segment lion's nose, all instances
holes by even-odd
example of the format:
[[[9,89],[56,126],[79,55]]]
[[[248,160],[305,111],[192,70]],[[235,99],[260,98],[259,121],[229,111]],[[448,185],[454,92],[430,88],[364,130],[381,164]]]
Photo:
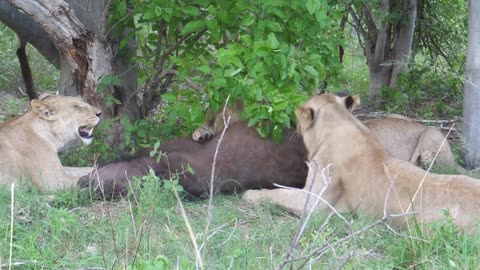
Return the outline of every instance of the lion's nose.
[[[100,117],[102,113],[101,112],[97,112],[96,115],[98,117]]]

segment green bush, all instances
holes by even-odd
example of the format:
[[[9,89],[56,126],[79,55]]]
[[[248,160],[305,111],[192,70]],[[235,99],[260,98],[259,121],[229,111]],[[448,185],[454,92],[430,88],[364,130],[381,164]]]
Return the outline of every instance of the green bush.
[[[135,21],[135,35],[139,44],[140,54],[135,58],[139,65],[139,85],[147,84],[164,72],[175,70],[175,83],[170,84],[167,92],[162,98],[170,104],[159,116],[161,120],[171,125],[176,125],[176,129],[188,134],[203,122],[205,109],[211,108],[216,111],[223,107],[228,97],[230,104],[239,99],[244,100],[245,108],[242,117],[250,119],[249,125],[255,125],[262,136],[272,136],[280,138],[283,128],[290,125],[294,108],[316,89],[321,87],[326,83],[333,84],[341,69],[337,53],[337,46],[343,42],[336,23],[341,15],[340,8],[326,1],[317,0],[297,1],[272,0],[250,1],[243,0],[231,1],[169,1],[152,0],[139,2],[132,11]],[[117,4],[113,9],[112,23],[124,17],[127,12],[122,4]],[[130,36],[120,43],[125,45]],[[175,49],[168,52],[169,46]]]

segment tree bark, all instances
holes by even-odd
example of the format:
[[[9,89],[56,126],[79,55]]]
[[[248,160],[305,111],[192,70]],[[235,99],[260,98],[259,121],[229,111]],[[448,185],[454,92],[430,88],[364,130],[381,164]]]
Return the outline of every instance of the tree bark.
[[[43,28],[60,53],[62,73],[66,70],[72,73],[73,83],[61,81],[60,90],[69,95],[81,95],[90,103],[97,106],[103,105],[96,94],[96,86],[99,81],[100,77],[106,74],[111,74],[111,65],[112,53],[106,42],[85,28],[81,22],[79,21],[70,7],[66,2],[55,0],[38,0],[34,1],[20,0],[7,0],[13,5],[20,9],[30,16],[34,21]]]
[[[111,0],[10,0],[0,1],[0,19],[22,37],[37,48],[44,55],[56,55],[58,58],[51,58],[60,69],[59,93],[72,96],[79,95],[91,104],[100,107],[105,112],[101,115],[108,118],[122,119],[126,114],[133,122],[141,117],[137,99],[137,73],[131,60],[135,52],[135,38],[131,39],[122,53],[118,53],[119,40],[124,37],[132,29],[127,29],[120,36],[112,29],[108,29],[108,10]],[[123,139],[123,129],[121,121],[114,121],[107,143],[111,145],[118,145]],[[122,80],[123,85],[119,86],[108,85],[102,94],[96,91],[104,75],[115,75]],[[107,108],[104,99],[107,95],[111,95],[120,101],[120,105],[114,104]],[[31,35],[35,35],[36,39],[27,39]],[[130,15],[126,20],[134,20]]]
[[[465,67],[465,77],[463,111],[463,133],[467,149],[464,154],[466,169],[472,169],[478,167],[480,159],[480,1],[474,0],[469,0],[468,5],[468,34],[467,55]]]
[[[363,2],[357,11],[350,9],[350,14],[353,20],[353,24],[363,40],[364,46],[364,52],[367,59],[367,63],[369,70],[370,83],[369,88],[369,99],[374,100],[378,97],[382,88],[387,86],[392,87],[396,86],[397,79],[399,74],[406,70],[411,53],[416,15],[416,10],[417,0],[405,0],[399,1],[387,0],[383,0],[378,8],[378,13],[382,14],[375,19],[371,8],[367,2]],[[398,20],[394,22],[386,21],[385,16],[392,12],[403,14],[405,20]]]
[[[18,35],[21,40],[24,40],[31,44],[53,65],[58,68],[60,67],[60,57],[58,51],[46,32],[33,20],[28,15],[24,13],[7,1],[2,0],[0,3],[0,21],[10,28]]]
[[[23,25],[36,25],[35,31],[41,31],[43,39],[41,43],[34,40],[26,40],[36,47],[35,43],[41,45],[47,43],[55,44],[57,52],[60,56],[57,65],[61,71],[59,86],[60,93],[68,95],[80,95],[92,104],[103,107],[103,96],[109,94],[113,95],[122,102],[122,106],[114,106],[108,110],[106,116],[112,116],[121,114],[127,115],[133,120],[139,119],[140,111],[137,104],[136,90],[136,69],[132,68],[131,55],[121,54],[113,54],[117,49],[118,40],[110,35],[106,25],[108,12],[108,5],[111,1],[105,0],[90,1],[86,0],[69,0],[65,1],[51,0],[38,0],[34,1],[18,0],[7,0],[14,8],[3,5],[6,13],[13,14],[17,12],[15,8],[21,9],[24,13],[20,12],[24,17],[15,22],[5,19],[15,32],[25,32],[25,36],[31,34]],[[102,77],[108,74],[119,74],[124,84],[121,86],[109,87],[106,92],[99,96],[96,92],[96,88]],[[130,51],[135,52],[135,39],[126,46]],[[48,42],[44,39],[48,36]]]
[[[408,19],[406,23],[402,25],[399,30],[396,34],[394,48],[394,56],[395,62],[392,69],[392,72],[389,84],[390,87],[395,87],[399,74],[407,70],[408,64],[412,50],[413,39],[415,26],[417,7],[417,0],[412,0],[408,1],[399,2],[400,5],[404,5],[401,10],[406,10],[407,12]]]

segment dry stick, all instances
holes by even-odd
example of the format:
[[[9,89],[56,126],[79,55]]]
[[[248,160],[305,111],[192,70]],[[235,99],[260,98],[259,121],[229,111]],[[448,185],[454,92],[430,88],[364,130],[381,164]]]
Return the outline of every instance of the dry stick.
[[[297,246],[300,239],[304,232],[307,223],[310,218],[312,212],[316,207],[318,203],[319,199],[316,200],[313,206],[307,214],[307,209],[309,204],[310,194],[312,191],[314,183],[315,183],[314,178],[316,174],[318,168],[318,164],[315,159],[307,163],[310,172],[312,170],[311,177],[311,183],[309,188],[309,192],[310,192],[307,196],[304,207],[302,213],[302,221],[300,229],[297,232],[295,238],[285,256],[281,264],[276,268],[280,270],[293,255],[293,251]],[[326,190],[327,184],[321,191],[320,196]],[[313,169],[311,163],[313,163]],[[322,173],[323,176],[323,170]],[[331,164],[327,165],[328,166]],[[308,183],[308,178],[307,181]]]
[[[14,207],[14,189],[15,185],[14,181],[11,185],[11,212],[10,231],[10,239],[9,258],[9,270],[11,270],[12,264],[13,245],[13,233]]]
[[[207,235],[208,233],[209,226],[211,222],[212,216],[214,189],[215,170],[218,152],[221,144],[222,142],[230,121],[230,116],[228,116],[227,120],[225,117],[225,113],[226,109],[230,96],[231,95],[228,95],[224,106],[222,116],[223,116],[224,126],[223,130],[217,143],[213,159],[211,173],[210,181],[209,200],[208,208],[207,213],[207,222],[204,235]]]
[[[353,227],[351,225],[329,202],[324,199],[319,195],[302,189],[293,188],[276,184],[276,186],[292,190],[298,190],[302,192],[308,193],[321,201],[328,206],[332,212],[339,217],[349,226],[351,233],[347,236],[338,240],[331,245],[327,240],[327,243],[321,247],[304,256],[297,258],[289,258],[288,260],[284,260],[276,269],[282,269],[287,263],[296,261],[305,260],[302,264],[298,269],[303,268],[306,264],[308,259],[318,254],[322,254],[318,257],[320,257],[326,252],[332,249],[340,244],[353,238],[353,237],[366,231],[373,227],[385,222],[386,221],[391,218],[396,218],[405,217],[411,215],[416,214],[416,212],[405,213],[399,214],[388,214],[386,210],[387,201],[390,193],[393,186],[393,182],[391,180],[390,185],[385,198],[384,207],[384,216],[379,220],[357,231],[353,231]],[[325,183],[328,184],[324,174],[323,176]]]
[[[100,183],[100,178],[98,172],[98,165],[97,160],[98,162],[99,155],[94,155],[94,160],[93,171],[90,173],[89,178],[90,183],[89,184],[89,188],[90,202],[93,206],[93,201],[92,184],[93,178],[91,178],[96,176]],[[102,258],[103,263],[105,269],[108,269],[107,264],[105,252],[105,248],[104,244],[103,237],[100,231],[99,230],[99,235],[101,243],[100,248],[101,246]]]
[[[133,228],[135,234],[135,238],[133,244],[131,245],[135,248],[134,250],[134,254],[132,262],[132,265],[135,265],[139,248],[145,231],[145,227],[150,228],[150,226],[152,218],[154,206],[154,202],[152,200],[152,203],[146,217],[142,222],[138,230],[136,228],[132,205],[130,199],[128,198],[129,209]],[[139,202],[135,193],[134,189],[128,176],[126,171],[125,170],[125,175],[134,199],[137,206],[138,204],[139,206]],[[147,247],[149,247],[149,239],[148,237],[147,242],[148,242]]]
[[[304,260],[309,258],[317,254],[327,251],[332,248],[339,245],[344,242],[349,240],[355,236],[359,235],[380,224],[385,224],[385,222],[389,219],[393,217],[394,218],[405,217],[413,214],[415,213],[409,212],[411,213],[395,214],[388,215],[377,221],[368,225],[361,229],[357,231],[355,231],[351,234],[334,242],[334,243],[322,247],[318,249],[313,251],[305,256],[295,259],[292,260],[292,262],[297,261]],[[306,262],[306,261],[298,268],[299,269],[300,269],[305,266]]]
[[[208,240],[219,232],[224,228],[231,222],[229,221],[227,221],[227,222],[218,227],[210,234],[206,238],[206,239],[199,248],[200,252],[201,252],[207,241]],[[216,247],[218,247],[222,246],[229,241],[235,231],[237,227],[237,219],[235,218],[234,228],[233,229],[230,233],[228,238],[223,242],[217,245]]]
[[[234,227],[230,233],[227,239],[221,243],[216,246],[216,248],[220,247],[227,243],[231,238],[237,227],[237,223],[238,221],[235,217],[235,222]],[[214,234],[210,235],[213,236],[213,235]],[[215,231],[214,233],[216,233]],[[210,239],[210,236],[209,237]]]
[[[129,263],[128,265],[128,253],[129,249],[128,240],[128,226],[126,229],[125,246],[125,260],[124,258],[125,262],[125,267],[128,267]]]
[[[177,200],[179,204],[181,213],[188,231],[189,232],[189,236],[192,242],[193,247],[194,246],[195,252],[197,259],[198,264],[199,262],[200,268],[200,269],[204,269],[202,260],[196,239],[194,234],[187,216],[183,205],[176,189],[172,187],[172,189]],[[170,182],[171,180],[173,186],[173,181],[171,177],[170,176]]]
[[[386,196],[384,202],[384,211],[383,209],[384,216],[387,216],[387,206],[391,191],[393,190],[395,193],[395,197],[400,207],[400,210],[404,213],[408,212],[404,210],[403,206],[400,201],[397,190],[395,188],[394,184],[396,179],[392,180],[388,168],[384,162],[384,170],[388,179],[390,183],[389,187],[388,187]],[[415,239],[414,240],[426,242],[426,240],[416,237],[399,233],[391,227],[388,223],[384,223],[385,227],[389,230],[395,235],[405,238]],[[407,226],[409,231],[411,231],[410,224],[407,219]],[[413,214],[417,214],[419,212],[414,211],[410,212]]]
[[[352,231],[352,234],[344,238],[343,238],[332,244],[328,242],[320,248],[306,256],[301,258],[306,260],[298,269],[304,267],[307,262],[306,259],[310,258],[316,254],[320,254],[317,259],[330,250],[334,250],[334,247],[342,242],[349,240],[353,238],[354,234],[358,234],[363,232],[381,223],[385,225],[390,229],[394,231],[385,221],[390,218],[407,217],[405,216],[417,214],[414,212],[399,214],[391,214],[387,213],[386,209],[390,194],[392,189],[395,190],[394,185],[394,181],[392,181],[389,174],[388,175],[390,182],[384,202],[383,218],[369,225],[358,231],[354,232],[350,224],[347,223]],[[355,253],[351,252],[348,257],[351,258]],[[400,236],[404,236],[401,233]],[[388,174],[388,169],[387,172]]]
[[[456,117],[453,119],[428,119],[414,118],[410,118],[406,117],[411,121],[421,123],[427,123],[446,124],[450,124],[458,122],[462,121],[461,117]],[[355,114],[356,117],[360,119],[364,119],[375,118],[384,116],[387,117],[391,116],[391,114],[383,111],[378,111],[380,112],[361,113]]]
[[[310,213],[314,212],[313,211],[317,206],[318,201],[322,201],[332,212],[345,222],[345,224],[349,227],[351,232],[350,237],[351,235],[353,239],[354,233],[353,228],[343,215],[342,215],[327,201],[321,197],[326,189],[330,183],[330,178],[326,177],[324,173],[326,168],[328,170],[329,166],[327,164],[327,167],[322,170],[322,177],[323,175],[325,185],[320,193],[318,194],[313,193],[309,191],[307,191],[303,189],[294,188],[277,184],[275,184],[275,186],[291,190],[295,190],[303,192],[308,194],[317,198],[316,204],[312,208]],[[284,259],[279,265],[276,269],[278,270],[283,268],[287,263],[296,261],[296,259],[292,258],[288,258],[290,259]]]
[[[135,234],[135,238],[133,244],[135,251],[134,256],[132,261],[132,265],[134,265],[136,261],[137,255],[137,251],[139,250],[142,238],[145,230],[146,225],[149,229],[150,227],[151,218],[153,214],[154,203],[153,200],[146,218],[142,221],[138,230],[136,228],[132,205],[130,199],[128,198],[129,209],[133,228]],[[136,205],[139,205],[139,202],[135,193],[134,189],[128,176],[127,171],[125,171],[125,175],[128,184],[132,193],[132,195],[135,201]],[[147,239],[148,243],[147,245],[149,248],[149,238]]]

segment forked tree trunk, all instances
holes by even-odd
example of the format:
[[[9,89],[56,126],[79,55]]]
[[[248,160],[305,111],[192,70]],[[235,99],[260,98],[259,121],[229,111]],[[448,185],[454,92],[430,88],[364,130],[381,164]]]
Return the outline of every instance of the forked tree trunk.
[[[369,90],[369,99],[374,100],[378,97],[382,88],[387,86],[392,87],[396,86],[398,75],[407,69],[408,63],[410,57],[416,16],[416,10],[417,0],[383,0],[378,9],[379,17],[378,13],[375,20],[372,12],[372,8],[368,6],[370,2],[363,2],[357,11],[350,9],[350,13],[352,17],[355,28],[359,33],[363,40],[365,53],[369,70],[370,83]],[[392,12],[397,12],[404,15],[403,19],[393,23],[386,20],[386,15]]]
[[[467,55],[465,69],[465,75],[463,111],[463,133],[467,150],[464,154],[466,169],[472,169],[478,167],[480,164],[480,82],[480,1],[476,0],[469,0],[468,5],[468,36]]]

